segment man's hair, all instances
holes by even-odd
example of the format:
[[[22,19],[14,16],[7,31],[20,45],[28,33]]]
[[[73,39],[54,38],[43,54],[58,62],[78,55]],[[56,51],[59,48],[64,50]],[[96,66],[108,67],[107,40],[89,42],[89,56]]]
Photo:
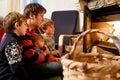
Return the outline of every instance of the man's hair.
[[[46,13],[46,9],[41,5],[38,3],[31,3],[27,5],[26,6],[24,10],[24,15],[28,20],[30,13],[31,13],[35,15],[36,16],[39,14],[37,13],[42,13],[42,12]]]
[[[48,26],[52,24],[53,25],[54,25],[54,21],[50,19],[46,18],[44,18],[44,20],[42,24],[41,23],[41,28],[42,30],[46,30]]]
[[[26,18],[21,14],[18,12],[11,12],[7,14],[4,19],[3,24],[5,30],[11,32],[16,28],[14,26],[17,21],[19,25],[23,24],[21,23],[25,21],[26,23]]]

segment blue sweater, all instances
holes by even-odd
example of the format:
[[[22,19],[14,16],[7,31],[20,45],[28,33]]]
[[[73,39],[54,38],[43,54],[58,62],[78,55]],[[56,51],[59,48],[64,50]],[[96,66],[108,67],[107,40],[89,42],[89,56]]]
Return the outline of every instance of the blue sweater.
[[[3,40],[1,41],[0,46],[0,80],[29,80],[28,77],[28,76],[25,69],[24,70],[24,66],[22,62],[22,47],[19,42],[18,37],[18,36],[13,33],[7,32],[6,33]]]

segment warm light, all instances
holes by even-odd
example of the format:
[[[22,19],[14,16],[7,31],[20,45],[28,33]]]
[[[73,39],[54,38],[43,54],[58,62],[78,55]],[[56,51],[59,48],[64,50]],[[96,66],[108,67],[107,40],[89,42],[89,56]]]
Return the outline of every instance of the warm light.
[[[113,34],[116,36],[120,39],[120,21],[111,21],[113,22],[109,22],[107,23],[112,24],[115,30]]]

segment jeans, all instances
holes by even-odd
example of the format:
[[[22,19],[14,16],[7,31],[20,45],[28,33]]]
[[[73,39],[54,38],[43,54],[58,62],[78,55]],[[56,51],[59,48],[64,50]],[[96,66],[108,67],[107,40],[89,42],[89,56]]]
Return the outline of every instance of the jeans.
[[[33,78],[35,79],[33,80],[41,80],[39,79],[44,80],[48,80],[48,78],[52,77],[59,76],[63,77],[62,71],[63,73],[63,71],[61,63],[57,62],[50,62],[46,63],[36,64],[28,66],[28,69],[27,67],[29,75]]]

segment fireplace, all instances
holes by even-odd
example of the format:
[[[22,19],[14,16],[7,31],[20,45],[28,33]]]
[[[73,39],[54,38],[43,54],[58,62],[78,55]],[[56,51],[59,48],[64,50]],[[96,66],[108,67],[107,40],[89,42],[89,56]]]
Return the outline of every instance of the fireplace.
[[[94,9],[90,11],[92,15],[92,19],[94,22],[99,21],[101,22],[106,21],[120,21],[120,5],[110,5],[112,6],[102,7],[103,8]]]
[[[110,5],[112,6],[108,6],[97,9],[89,10],[87,6],[84,7],[84,27],[83,25],[84,31],[90,29],[102,29],[111,33],[118,37],[120,40],[120,9],[119,5]],[[100,38],[96,37],[94,36],[92,40],[92,42],[90,42],[90,35],[86,35],[88,36],[84,37],[83,44],[83,50],[84,52],[88,52],[91,50],[89,50],[91,46],[92,45],[93,45],[96,39],[98,40]],[[103,41],[107,41],[108,37],[107,39],[105,35],[102,40],[101,37],[100,39]],[[112,42],[112,40],[108,40],[111,42]]]

